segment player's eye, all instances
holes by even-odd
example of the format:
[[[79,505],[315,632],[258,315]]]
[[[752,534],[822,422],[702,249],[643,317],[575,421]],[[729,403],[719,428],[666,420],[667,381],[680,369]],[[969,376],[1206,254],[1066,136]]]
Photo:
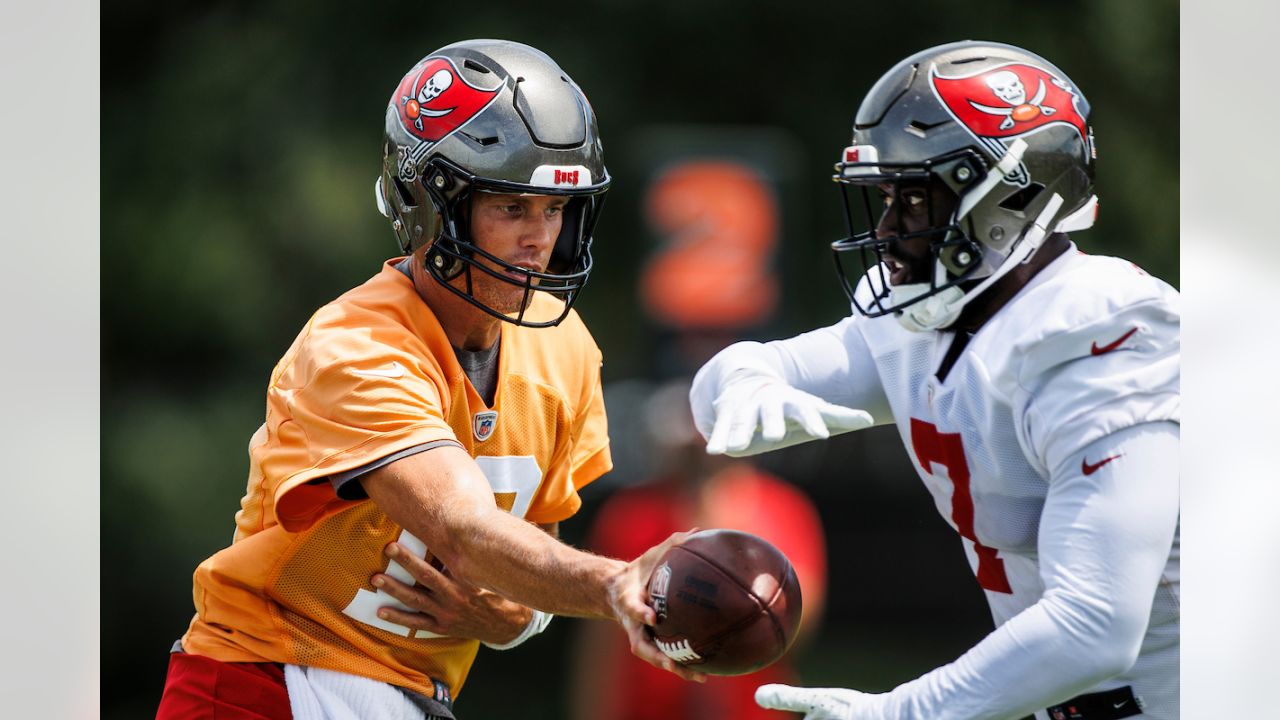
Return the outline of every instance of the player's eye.
[[[905,207],[911,210],[920,210],[925,207],[927,200],[924,190],[913,189],[903,191],[900,196]]]
[[[547,216],[553,217],[562,214],[564,210],[565,205],[556,205],[550,206],[547,210]]]
[[[499,212],[505,215],[517,216],[524,210],[522,206],[518,204],[506,204],[498,206]]]

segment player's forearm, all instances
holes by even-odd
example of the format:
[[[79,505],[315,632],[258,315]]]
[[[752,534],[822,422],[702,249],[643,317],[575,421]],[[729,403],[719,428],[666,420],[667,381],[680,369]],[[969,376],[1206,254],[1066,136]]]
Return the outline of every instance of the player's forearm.
[[[625,566],[623,562],[579,551],[549,536],[533,526],[496,509],[459,521],[455,527],[455,539],[447,551],[450,557],[445,560],[452,572],[472,583],[488,589],[533,608],[558,615],[612,619],[613,615],[608,600],[609,585]]]
[[[1015,720],[1089,690],[1098,683],[1125,670],[1137,654],[1121,647],[1131,643],[1121,632],[1110,638],[1080,636],[1052,610],[1039,603],[1004,625],[952,663],[898,687],[881,697],[881,712],[874,716],[879,720]]]
[[[544,530],[498,509],[486,480],[469,456],[459,449],[443,447],[399,460],[373,473],[363,483],[369,495],[391,519],[422,540],[456,577],[522,604],[548,613],[586,617],[612,618],[608,595],[609,583],[626,564],[576,550],[548,535]]]
[[[497,509],[491,488],[473,459],[459,448],[447,446],[403,458],[368,474],[361,482],[370,497],[388,517],[418,538],[457,577],[524,605],[553,614],[610,618],[609,583],[626,564],[579,551],[558,541],[541,528]]]

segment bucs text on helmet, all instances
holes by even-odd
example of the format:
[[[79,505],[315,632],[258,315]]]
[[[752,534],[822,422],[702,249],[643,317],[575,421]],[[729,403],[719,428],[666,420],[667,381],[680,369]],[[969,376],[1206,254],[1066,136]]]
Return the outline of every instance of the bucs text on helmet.
[[[1001,43],[962,41],[927,49],[901,61],[878,80],[862,103],[855,118],[852,145],[842,152],[833,177],[842,191],[849,235],[831,244],[841,282],[854,307],[869,318],[894,313],[906,328],[917,331],[945,328],[956,320],[965,304],[1022,261],[1027,260],[1049,234],[1089,228],[1096,216],[1097,198],[1092,193],[1095,155],[1087,101],[1065,74],[1044,59],[1025,50]],[[946,221],[910,234],[878,233],[877,191],[896,197],[904,186],[942,183],[955,197],[954,209]],[[885,255],[895,243],[927,235],[932,259],[931,278],[891,285]],[[850,254],[862,262],[849,264]]]
[[[584,286],[592,267],[591,238],[611,180],[603,161],[603,151],[595,115],[583,92],[551,58],[530,46],[503,40],[469,40],[446,46],[419,61],[400,82],[386,107],[383,169],[374,189],[379,211],[390,220],[402,252],[410,254],[427,244],[424,258],[427,271],[446,288],[494,317],[523,326],[546,327],[562,322]],[[476,246],[469,233],[470,199],[477,192],[567,196],[561,228],[546,268],[540,272],[512,265]],[[477,299],[472,293],[472,273],[478,271],[525,290],[519,312],[506,314]],[[554,318],[526,317],[534,291],[561,299],[563,308]],[[451,282],[462,276],[461,288]]]

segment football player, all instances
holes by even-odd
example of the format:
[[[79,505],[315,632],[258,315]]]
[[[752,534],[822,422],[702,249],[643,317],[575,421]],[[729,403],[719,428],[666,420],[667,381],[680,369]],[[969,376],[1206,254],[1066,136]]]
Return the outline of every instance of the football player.
[[[762,706],[804,712],[807,720],[933,720],[1024,717],[1097,720],[1138,716],[1169,719],[1179,715],[1179,294],[1125,260],[1082,254],[1066,234],[1092,225],[1096,212],[1093,179],[1095,154],[1087,101],[1062,71],[1034,53],[999,43],[960,42],[927,49],[896,64],[872,87],[856,114],[851,144],[835,167],[850,220],[849,237],[832,244],[854,314],[832,326],[776,342],[731,344],[700,369],[690,394],[710,454],[749,455],[892,421],[939,511],[958,534],[998,628],[957,660],[884,693],[763,685],[755,695]]]
[[[656,620],[642,588],[654,561],[676,537],[630,564],[580,552],[554,539],[557,524],[578,511],[580,489],[612,467],[600,383],[601,353],[572,307],[592,268],[591,236],[610,182],[594,114],[581,90],[553,60],[534,48],[511,42],[476,39],[447,46],[420,61],[397,86],[386,109],[382,172],[375,186],[377,206],[389,219],[404,256],[387,261],[374,276],[317,311],[273,370],[267,392],[266,419],[249,442],[250,470],[232,544],[201,563],[194,576],[195,617],[172,655],[159,718],[299,717],[448,718],[481,643],[502,650],[543,630],[553,613],[619,620],[637,656],[686,678],[702,679],[662,655],[643,630]]]

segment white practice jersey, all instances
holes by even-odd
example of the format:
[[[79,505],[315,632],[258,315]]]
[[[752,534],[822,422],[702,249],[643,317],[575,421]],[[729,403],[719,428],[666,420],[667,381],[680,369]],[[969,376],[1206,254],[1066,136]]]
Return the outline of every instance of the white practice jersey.
[[[1038,718],[1050,718],[1044,709],[1075,695],[1131,686],[1151,718],[1178,717],[1179,547],[1177,536],[1177,430],[1180,410],[1178,293],[1125,260],[1082,254],[1073,247],[1043,270],[971,338],[943,380],[936,376],[951,344],[965,339],[952,332],[909,332],[891,316],[869,319],[856,314],[833,326],[768,344],[741,343],[725,350],[700,371],[691,396],[699,429],[707,434],[714,422],[713,404],[721,385],[752,372],[768,374],[829,402],[869,411],[880,422],[894,421],[911,459],[943,518],[957,531],[999,629],[959,660],[885,695],[885,718],[1019,717],[1035,709]],[[1125,613],[1141,612],[1140,625],[1117,627]],[[1089,653],[1120,653],[1102,662]],[[1113,647],[1132,642],[1128,655]]]

